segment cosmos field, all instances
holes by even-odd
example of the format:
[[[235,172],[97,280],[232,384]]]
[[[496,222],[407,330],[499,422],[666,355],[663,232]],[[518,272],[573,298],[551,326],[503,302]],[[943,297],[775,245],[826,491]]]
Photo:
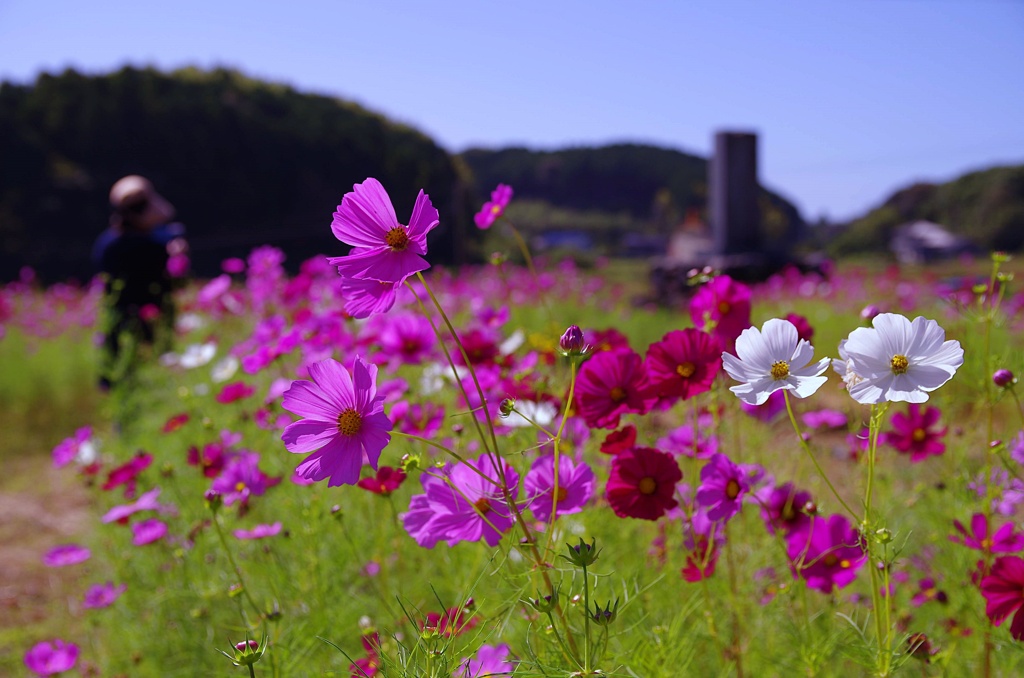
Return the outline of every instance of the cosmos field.
[[[675,309],[643,303],[643,265],[612,261],[584,270],[571,263],[495,256],[489,264],[455,271],[430,266],[429,237],[437,216],[422,193],[407,224],[394,214],[384,188],[369,179],[346,196],[332,223],[339,250],[304,262],[297,276],[284,273],[284,253],[267,246],[225,263],[223,275],[180,287],[170,352],[142,345],[136,365],[107,393],[97,391],[95,335],[103,312],[103,285],[38,287],[28,271],[0,292],[0,415],[6,431],[2,501],[12,519],[3,530],[6,622],[0,625],[0,672],[11,675],[194,676],[783,676],[1012,676],[1024,669],[1024,533],[1019,528],[1024,491],[1024,422],[1015,375],[1024,370],[1024,299],[1012,277],[1017,263],[1002,255],[925,270],[839,262],[822,275],[786,270],[763,283],[747,285],[711,271],[695,272],[689,302]],[[517,232],[501,215],[512,193],[495,192],[476,224],[510,233],[508,255],[519,256]]]

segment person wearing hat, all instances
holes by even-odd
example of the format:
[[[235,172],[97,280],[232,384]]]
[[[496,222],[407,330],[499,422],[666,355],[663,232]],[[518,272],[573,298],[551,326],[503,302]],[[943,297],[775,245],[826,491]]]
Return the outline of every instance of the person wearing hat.
[[[181,224],[172,221],[175,215],[174,207],[155,191],[150,181],[138,175],[129,175],[116,182],[110,192],[110,201],[113,212],[109,228],[100,235],[93,250],[93,257],[100,272],[106,276],[104,337],[100,384],[105,389],[122,380],[133,368],[140,346],[154,344],[158,339],[169,340],[173,329],[172,282],[168,272],[169,246],[180,247],[184,230]]]

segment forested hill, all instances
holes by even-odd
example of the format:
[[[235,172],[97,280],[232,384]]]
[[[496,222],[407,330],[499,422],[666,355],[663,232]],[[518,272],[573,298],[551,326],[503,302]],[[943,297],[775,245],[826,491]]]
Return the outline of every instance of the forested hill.
[[[255,246],[269,243],[284,248],[291,268],[315,253],[342,255],[346,248],[334,239],[329,228],[332,212],[350,186],[370,176],[380,179],[393,199],[400,220],[407,219],[419,188],[425,189],[440,212],[442,226],[431,235],[431,261],[444,264],[481,254],[480,232],[472,225],[472,214],[499,182],[516,188],[517,225],[529,232],[557,229],[604,229],[606,251],[615,253],[622,234],[641,231],[663,234],[676,226],[688,210],[705,208],[707,160],[692,155],[647,145],[626,144],[547,151],[519,149],[471,150],[455,157],[423,134],[349,102],[249,78],[235,71],[186,69],[170,72],[126,67],[110,74],[84,75],[71,70],[39,76],[32,84],[0,83],[0,282],[14,278],[22,265],[34,266],[45,281],[91,277],[90,248],[109,220],[108,189],[124,174],[146,175],[178,211],[179,218],[187,227],[194,269],[201,276],[215,275],[223,257],[244,255]],[[803,223],[794,206],[765,190],[761,200],[767,230],[789,235]]]
[[[896,227],[905,223],[924,219],[940,224],[952,232],[963,235],[985,250],[1017,251],[1024,248],[1024,165],[993,168],[969,173],[944,184],[918,183],[897,191],[881,205],[862,217],[851,222],[831,243],[831,248],[838,253],[881,251],[887,249]]]
[[[681,151],[643,144],[617,144],[599,147],[580,147],[549,151],[535,151],[522,148],[509,148],[497,150],[471,149],[461,154],[481,189],[503,183],[512,184],[517,199],[546,204],[579,214],[598,211],[612,217],[619,214],[634,229],[661,231],[676,225],[689,210],[705,211],[707,195],[707,160]],[[797,209],[781,197],[762,188],[760,200],[764,225],[771,237],[795,236],[804,223]],[[545,211],[532,211],[542,219]],[[523,211],[523,218],[529,218],[531,212]]]
[[[87,278],[93,273],[89,258],[91,244],[109,220],[107,193],[115,180],[133,172],[151,178],[159,192],[175,205],[189,232],[194,264],[200,273],[215,274],[223,256],[244,256],[254,246],[270,243],[284,248],[292,265],[315,253],[343,254],[344,247],[330,234],[331,215],[346,190],[371,175],[386,185],[401,220],[407,219],[419,188],[425,189],[441,213],[442,225],[431,238],[432,260],[449,261],[455,256],[452,232],[470,223],[474,200],[452,157],[430,138],[350,103],[253,80],[229,70],[202,71],[189,69],[166,73],[150,69],[125,68],[107,75],[85,76],[70,70],[58,75],[41,75],[33,85],[1,84],[0,94],[0,279],[10,279],[25,262],[37,268],[46,279]]]

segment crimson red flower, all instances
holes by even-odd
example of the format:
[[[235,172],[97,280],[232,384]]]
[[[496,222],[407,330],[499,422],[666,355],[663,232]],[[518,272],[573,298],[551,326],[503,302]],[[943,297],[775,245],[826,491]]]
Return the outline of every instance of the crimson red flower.
[[[799,338],[808,342],[811,343],[814,335],[814,330],[807,319],[803,316],[794,313],[790,313],[784,318],[791,322],[797,329]]]
[[[941,411],[934,407],[929,407],[922,412],[920,405],[911,402],[906,415],[898,412],[893,415],[891,423],[894,430],[885,434],[885,442],[894,447],[901,453],[910,453],[912,462],[920,462],[932,455],[941,455],[945,450],[945,445],[941,440],[948,430],[944,427],[939,429],[937,425],[941,416]]]
[[[617,349],[596,354],[582,366],[577,380],[576,400],[579,413],[590,427],[613,429],[619,425],[619,416],[625,413],[646,414],[657,399],[647,393],[645,373],[640,355],[628,349]]]
[[[708,391],[715,377],[721,370],[722,364],[721,351],[716,340],[707,333],[692,328],[670,331],[662,339],[649,347],[646,359],[647,378],[651,393],[661,398],[687,400],[698,394]]]
[[[242,382],[234,382],[224,386],[215,398],[218,403],[227,404],[249,397],[255,392],[254,388]]]
[[[981,591],[986,600],[986,614],[995,626],[999,626],[1008,616],[1015,614],[1010,627],[1011,636],[1017,640],[1024,640],[1024,587],[1024,560],[1015,556],[1004,556],[996,559],[989,574],[981,582]]]
[[[606,489],[606,496],[613,510],[620,517],[630,517],[648,520],[655,520],[679,504],[674,497],[676,484],[682,480],[683,475],[674,457],[668,453],[656,449],[640,447],[624,451],[614,457]]]
[[[382,466],[377,471],[375,477],[367,477],[360,479],[357,483],[358,486],[371,492],[385,497],[391,495],[403,483],[406,478],[406,473],[402,470],[386,466]]]
[[[636,426],[629,424],[622,428],[608,434],[600,446],[600,452],[610,455],[616,455],[635,446],[637,431]]]
[[[153,457],[148,453],[140,451],[128,462],[111,470],[108,474],[107,479],[101,489],[110,490],[121,485],[126,485],[124,497],[129,498],[134,496],[137,476],[152,463]]]
[[[162,428],[162,433],[170,433],[179,429],[189,421],[190,417],[188,413],[180,413],[169,418]]]

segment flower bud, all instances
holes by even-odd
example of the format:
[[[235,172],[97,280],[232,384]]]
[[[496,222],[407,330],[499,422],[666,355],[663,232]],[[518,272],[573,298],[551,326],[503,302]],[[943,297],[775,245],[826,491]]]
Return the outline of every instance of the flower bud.
[[[568,357],[575,357],[582,356],[588,353],[591,347],[586,344],[583,332],[578,325],[571,325],[564,333],[561,338],[559,344],[562,354]]]
[[[876,317],[882,311],[878,306],[873,304],[869,304],[868,306],[864,307],[860,313],[861,320],[870,321]]]
[[[248,649],[253,651],[259,647],[259,642],[253,639],[246,641],[240,642],[235,645],[235,649],[239,652],[244,652]]]
[[[1005,369],[998,369],[993,374],[992,379],[995,384],[1000,387],[1005,388],[1013,384],[1015,380],[1013,373],[1009,370]]]
[[[596,603],[594,612],[592,616],[594,621],[601,626],[608,626],[613,622],[617,616],[617,610],[619,602],[617,598],[613,604],[609,602],[603,609]]]
[[[558,604],[558,593],[556,589],[551,595],[543,596],[531,600],[532,606],[539,612],[546,614],[554,610]]]
[[[212,512],[216,513],[222,505],[223,501],[222,494],[211,489],[204,492],[204,500],[207,506]]]
[[[506,418],[511,415],[515,404],[515,399],[511,398],[505,398],[500,402],[499,409],[499,413],[502,418]]]
[[[588,545],[581,537],[579,544],[575,545],[566,544],[568,553],[568,556],[563,556],[570,562],[577,566],[585,568],[597,560],[600,551],[596,547],[596,538]]]
[[[881,528],[875,531],[875,539],[877,543],[884,544],[889,544],[892,540],[892,534],[890,530],[886,528]]]

